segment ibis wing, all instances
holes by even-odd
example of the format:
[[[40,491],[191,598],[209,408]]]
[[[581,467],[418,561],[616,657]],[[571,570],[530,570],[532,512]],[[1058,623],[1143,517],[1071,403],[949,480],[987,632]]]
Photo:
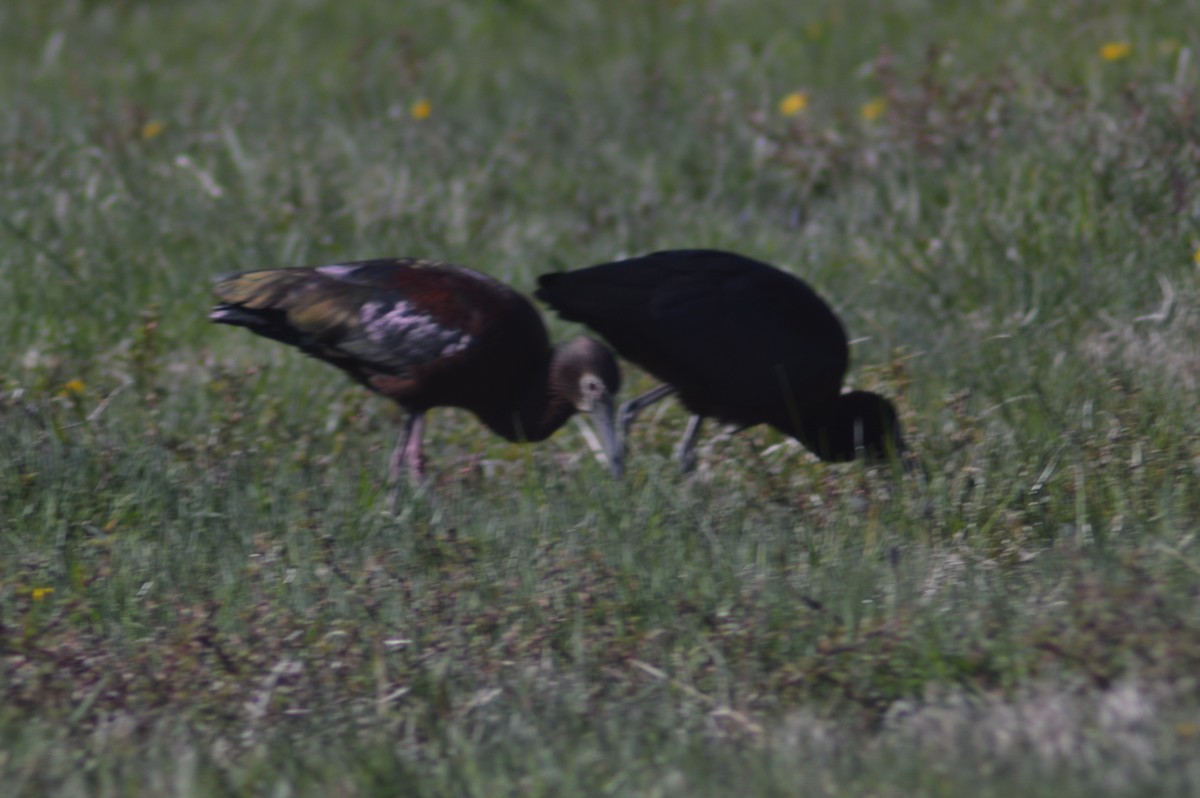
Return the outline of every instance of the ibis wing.
[[[475,312],[464,292],[455,291],[451,280],[429,279],[429,272],[418,282],[406,280],[406,270],[417,268],[412,261],[371,261],[327,267],[271,270],[232,275],[220,280],[215,290],[223,303],[213,311],[212,320],[244,325],[262,334],[300,347],[304,352],[357,371],[407,376],[415,367],[465,351],[474,340],[461,321]]]

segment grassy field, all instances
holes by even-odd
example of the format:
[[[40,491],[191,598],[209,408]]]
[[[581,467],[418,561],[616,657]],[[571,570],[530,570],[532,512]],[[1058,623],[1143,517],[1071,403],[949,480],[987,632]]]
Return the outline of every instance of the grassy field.
[[[420,0],[408,3],[75,1],[0,4],[0,507],[0,791],[3,795],[1023,796],[1196,795],[1200,790],[1200,101],[1196,60],[1200,3],[1187,2],[794,2],[729,0]],[[409,254],[463,262],[531,292],[537,274],[662,248],[727,247],[789,268],[827,296],[854,338],[851,384],[894,396],[930,481],[818,461],[767,428],[704,438],[698,474],[679,476],[669,455],[685,414],[667,402],[635,430],[626,480],[614,483],[573,424],[537,448],[506,444],[461,411],[434,411],[427,439],[434,484],[388,507],[384,471],[400,412],[328,368],[278,344],[206,322],[211,276],[232,270]],[[628,367],[627,396],[653,383]],[[556,339],[576,331],[547,316]]]

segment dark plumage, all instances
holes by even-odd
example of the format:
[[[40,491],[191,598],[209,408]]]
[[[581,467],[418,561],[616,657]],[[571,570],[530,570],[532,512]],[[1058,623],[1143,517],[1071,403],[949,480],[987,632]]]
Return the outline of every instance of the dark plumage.
[[[694,464],[693,448],[703,418],[711,417],[743,427],[766,423],[794,437],[825,461],[849,461],[861,452],[874,462],[905,449],[894,405],[880,395],[859,391],[840,393],[849,358],[844,328],[829,306],[804,282],[781,270],[740,255],[712,250],[666,251],[574,271],[541,275],[536,295],[566,319],[583,323],[598,333],[622,355],[666,383],[624,404],[620,413],[623,438],[637,413],[673,392],[693,414],[678,453],[685,470]]]
[[[391,460],[390,477],[397,480],[405,466],[416,479],[424,479],[421,443],[424,414],[433,407],[452,406],[470,410],[492,431],[510,441],[540,441],[559,429],[576,410],[591,413],[615,472],[620,473],[619,449],[613,415],[613,398],[620,386],[620,372],[612,352],[592,338],[578,338],[551,348],[542,320],[528,300],[504,284],[475,271],[447,263],[401,258],[320,266],[244,272],[219,277],[214,291],[221,302],[209,314],[213,322],[242,326],[337,366],[363,385],[399,403],[410,415]]]

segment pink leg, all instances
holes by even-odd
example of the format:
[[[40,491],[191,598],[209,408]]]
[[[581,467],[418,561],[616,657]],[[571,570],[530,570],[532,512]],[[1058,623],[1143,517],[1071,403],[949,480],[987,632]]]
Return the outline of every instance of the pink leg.
[[[416,415],[406,447],[405,460],[408,466],[410,478],[415,484],[420,484],[426,481],[425,463],[422,451],[424,420],[424,413]]]
[[[389,468],[389,481],[396,483],[401,479],[406,465],[410,477],[415,483],[423,482],[425,478],[423,457],[421,451],[424,417],[424,412],[415,412],[410,414],[399,437],[390,459]]]

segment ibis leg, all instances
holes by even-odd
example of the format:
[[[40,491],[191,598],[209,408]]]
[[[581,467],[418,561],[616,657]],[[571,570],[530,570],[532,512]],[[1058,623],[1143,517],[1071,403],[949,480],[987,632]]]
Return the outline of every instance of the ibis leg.
[[[635,419],[643,410],[675,392],[675,388],[668,384],[664,384],[656,387],[647,392],[624,403],[620,408],[618,422],[622,439],[626,438]]]
[[[414,483],[422,483],[426,480],[425,463],[422,448],[425,413],[416,414],[412,424],[411,432],[407,439],[404,460],[408,467],[410,477]]]
[[[688,473],[694,470],[696,463],[695,446],[703,421],[703,417],[699,415],[693,415],[689,419],[683,436],[678,446],[677,454],[682,472]]]
[[[406,466],[410,476],[416,482],[422,482],[425,478],[423,456],[421,451],[424,417],[424,412],[415,412],[410,414],[399,437],[390,459],[389,468],[389,480],[394,483],[398,483]]]

